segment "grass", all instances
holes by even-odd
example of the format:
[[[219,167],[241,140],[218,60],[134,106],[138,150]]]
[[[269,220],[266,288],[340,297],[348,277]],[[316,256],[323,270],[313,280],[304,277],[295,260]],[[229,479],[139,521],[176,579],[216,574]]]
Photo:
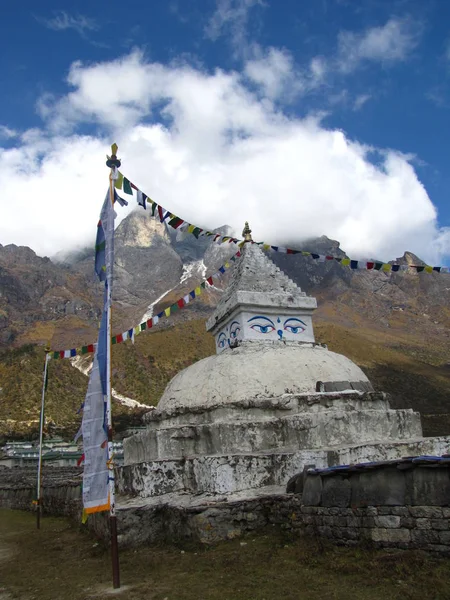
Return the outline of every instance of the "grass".
[[[122,592],[117,597],[136,600],[351,600],[444,600],[450,598],[450,559],[438,558],[418,552],[398,552],[356,548],[349,549],[319,544],[313,539],[295,537],[272,528],[266,532],[226,542],[210,547],[148,547],[120,551]],[[2,509],[0,513],[0,598],[19,598],[23,600],[70,600],[105,599],[111,597],[110,553],[108,549],[65,519],[45,517],[40,532],[36,528],[33,514]]]

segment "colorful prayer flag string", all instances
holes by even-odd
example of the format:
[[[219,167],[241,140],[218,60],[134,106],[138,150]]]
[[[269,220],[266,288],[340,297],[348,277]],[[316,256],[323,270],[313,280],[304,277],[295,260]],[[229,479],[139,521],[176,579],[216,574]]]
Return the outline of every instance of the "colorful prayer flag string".
[[[155,316],[146,320],[122,333],[112,336],[111,342],[115,345],[124,342],[129,339],[134,341],[135,336],[148,329],[150,329],[160,321],[163,317],[169,317],[176,311],[185,307],[192,300],[200,296],[207,286],[213,286],[214,281],[222,277],[225,272],[231,266],[230,262],[227,262],[219,268],[217,272],[205,279],[200,285],[190,292],[179,299],[171,305],[167,307]],[[50,353],[51,358],[58,359],[71,358],[76,356],[94,352],[97,344],[90,344],[77,348],[73,348],[68,350],[54,351]],[[229,259],[233,263],[241,256],[241,252],[239,251]]]
[[[244,240],[218,234],[201,228],[185,221],[168,210],[159,205],[143,192],[120,172],[115,184],[116,188],[122,190],[127,194],[133,195],[133,188],[136,192],[138,204],[145,206],[141,200],[142,196],[151,206],[151,216],[158,215],[161,222],[165,222],[180,233],[186,233],[194,235],[197,239],[201,236],[212,236],[215,243],[234,243],[242,247]],[[323,255],[307,251],[302,251],[284,247],[271,245],[264,242],[252,242],[261,245],[263,249],[291,255],[298,254],[310,257],[321,262],[335,260],[344,266],[348,266],[354,270],[359,269],[376,270],[386,272],[406,271],[412,269],[419,273],[450,273],[450,268],[445,266],[413,265],[399,265],[374,261],[362,261],[328,255]]]

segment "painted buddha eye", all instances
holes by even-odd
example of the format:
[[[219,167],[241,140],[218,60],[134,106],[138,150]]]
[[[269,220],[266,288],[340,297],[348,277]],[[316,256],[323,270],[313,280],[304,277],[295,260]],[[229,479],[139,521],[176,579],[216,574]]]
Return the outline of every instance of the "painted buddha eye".
[[[285,321],[284,326],[284,330],[294,334],[302,333],[306,328],[306,324],[302,321],[300,319],[294,318],[290,318]]]
[[[260,333],[265,334],[270,333],[276,329],[274,324],[269,318],[262,316],[256,316],[248,320],[248,324],[252,323],[250,326],[252,329]]]
[[[230,338],[232,339],[236,339],[241,330],[240,327],[240,325],[238,321],[235,321],[231,324],[230,329]]]
[[[218,337],[217,344],[220,349],[224,348],[226,344],[226,337],[225,333],[222,332]]]

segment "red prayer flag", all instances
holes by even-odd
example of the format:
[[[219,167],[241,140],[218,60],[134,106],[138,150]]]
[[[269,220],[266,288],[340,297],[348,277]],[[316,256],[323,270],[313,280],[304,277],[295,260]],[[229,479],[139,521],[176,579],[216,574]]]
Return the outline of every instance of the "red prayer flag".
[[[147,320],[147,328],[152,328],[153,323],[152,318],[151,318]]]
[[[179,308],[183,308],[185,306],[185,302],[183,298],[180,298],[177,302],[177,306],[178,304]]]
[[[122,334],[118,334],[116,337],[117,343],[122,343],[123,341],[123,336]]]
[[[208,277],[206,281],[212,286],[213,284],[213,279],[211,275],[210,277]]]
[[[334,257],[332,256],[326,256],[326,258],[325,256],[326,260],[334,260]]]
[[[87,346],[87,351],[90,352],[94,352],[94,344],[91,344]]]
[[[59,352],[60,358],[64,358],[64,354],[65,354],[64,350],[63,350]]]
[[[374,262],[367,262],[367,269],[369,270],[374,268]]]

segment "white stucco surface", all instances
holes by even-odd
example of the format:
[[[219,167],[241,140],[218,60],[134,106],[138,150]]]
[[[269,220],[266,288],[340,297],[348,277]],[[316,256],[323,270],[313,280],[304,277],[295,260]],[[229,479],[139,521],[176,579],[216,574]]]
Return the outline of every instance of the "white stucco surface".
[[[169,410],[181,407],[199,408],[257,398],[279,397],[286,393],[315,393],[317,382],[369,382],[362,370],[349,359],[319,346],[274,341],[269,343],[248,342],[235,349],[227,349],[218,355],[205,358],[185,369],[175,376],[168,385],[158,404],[158,410]]]

